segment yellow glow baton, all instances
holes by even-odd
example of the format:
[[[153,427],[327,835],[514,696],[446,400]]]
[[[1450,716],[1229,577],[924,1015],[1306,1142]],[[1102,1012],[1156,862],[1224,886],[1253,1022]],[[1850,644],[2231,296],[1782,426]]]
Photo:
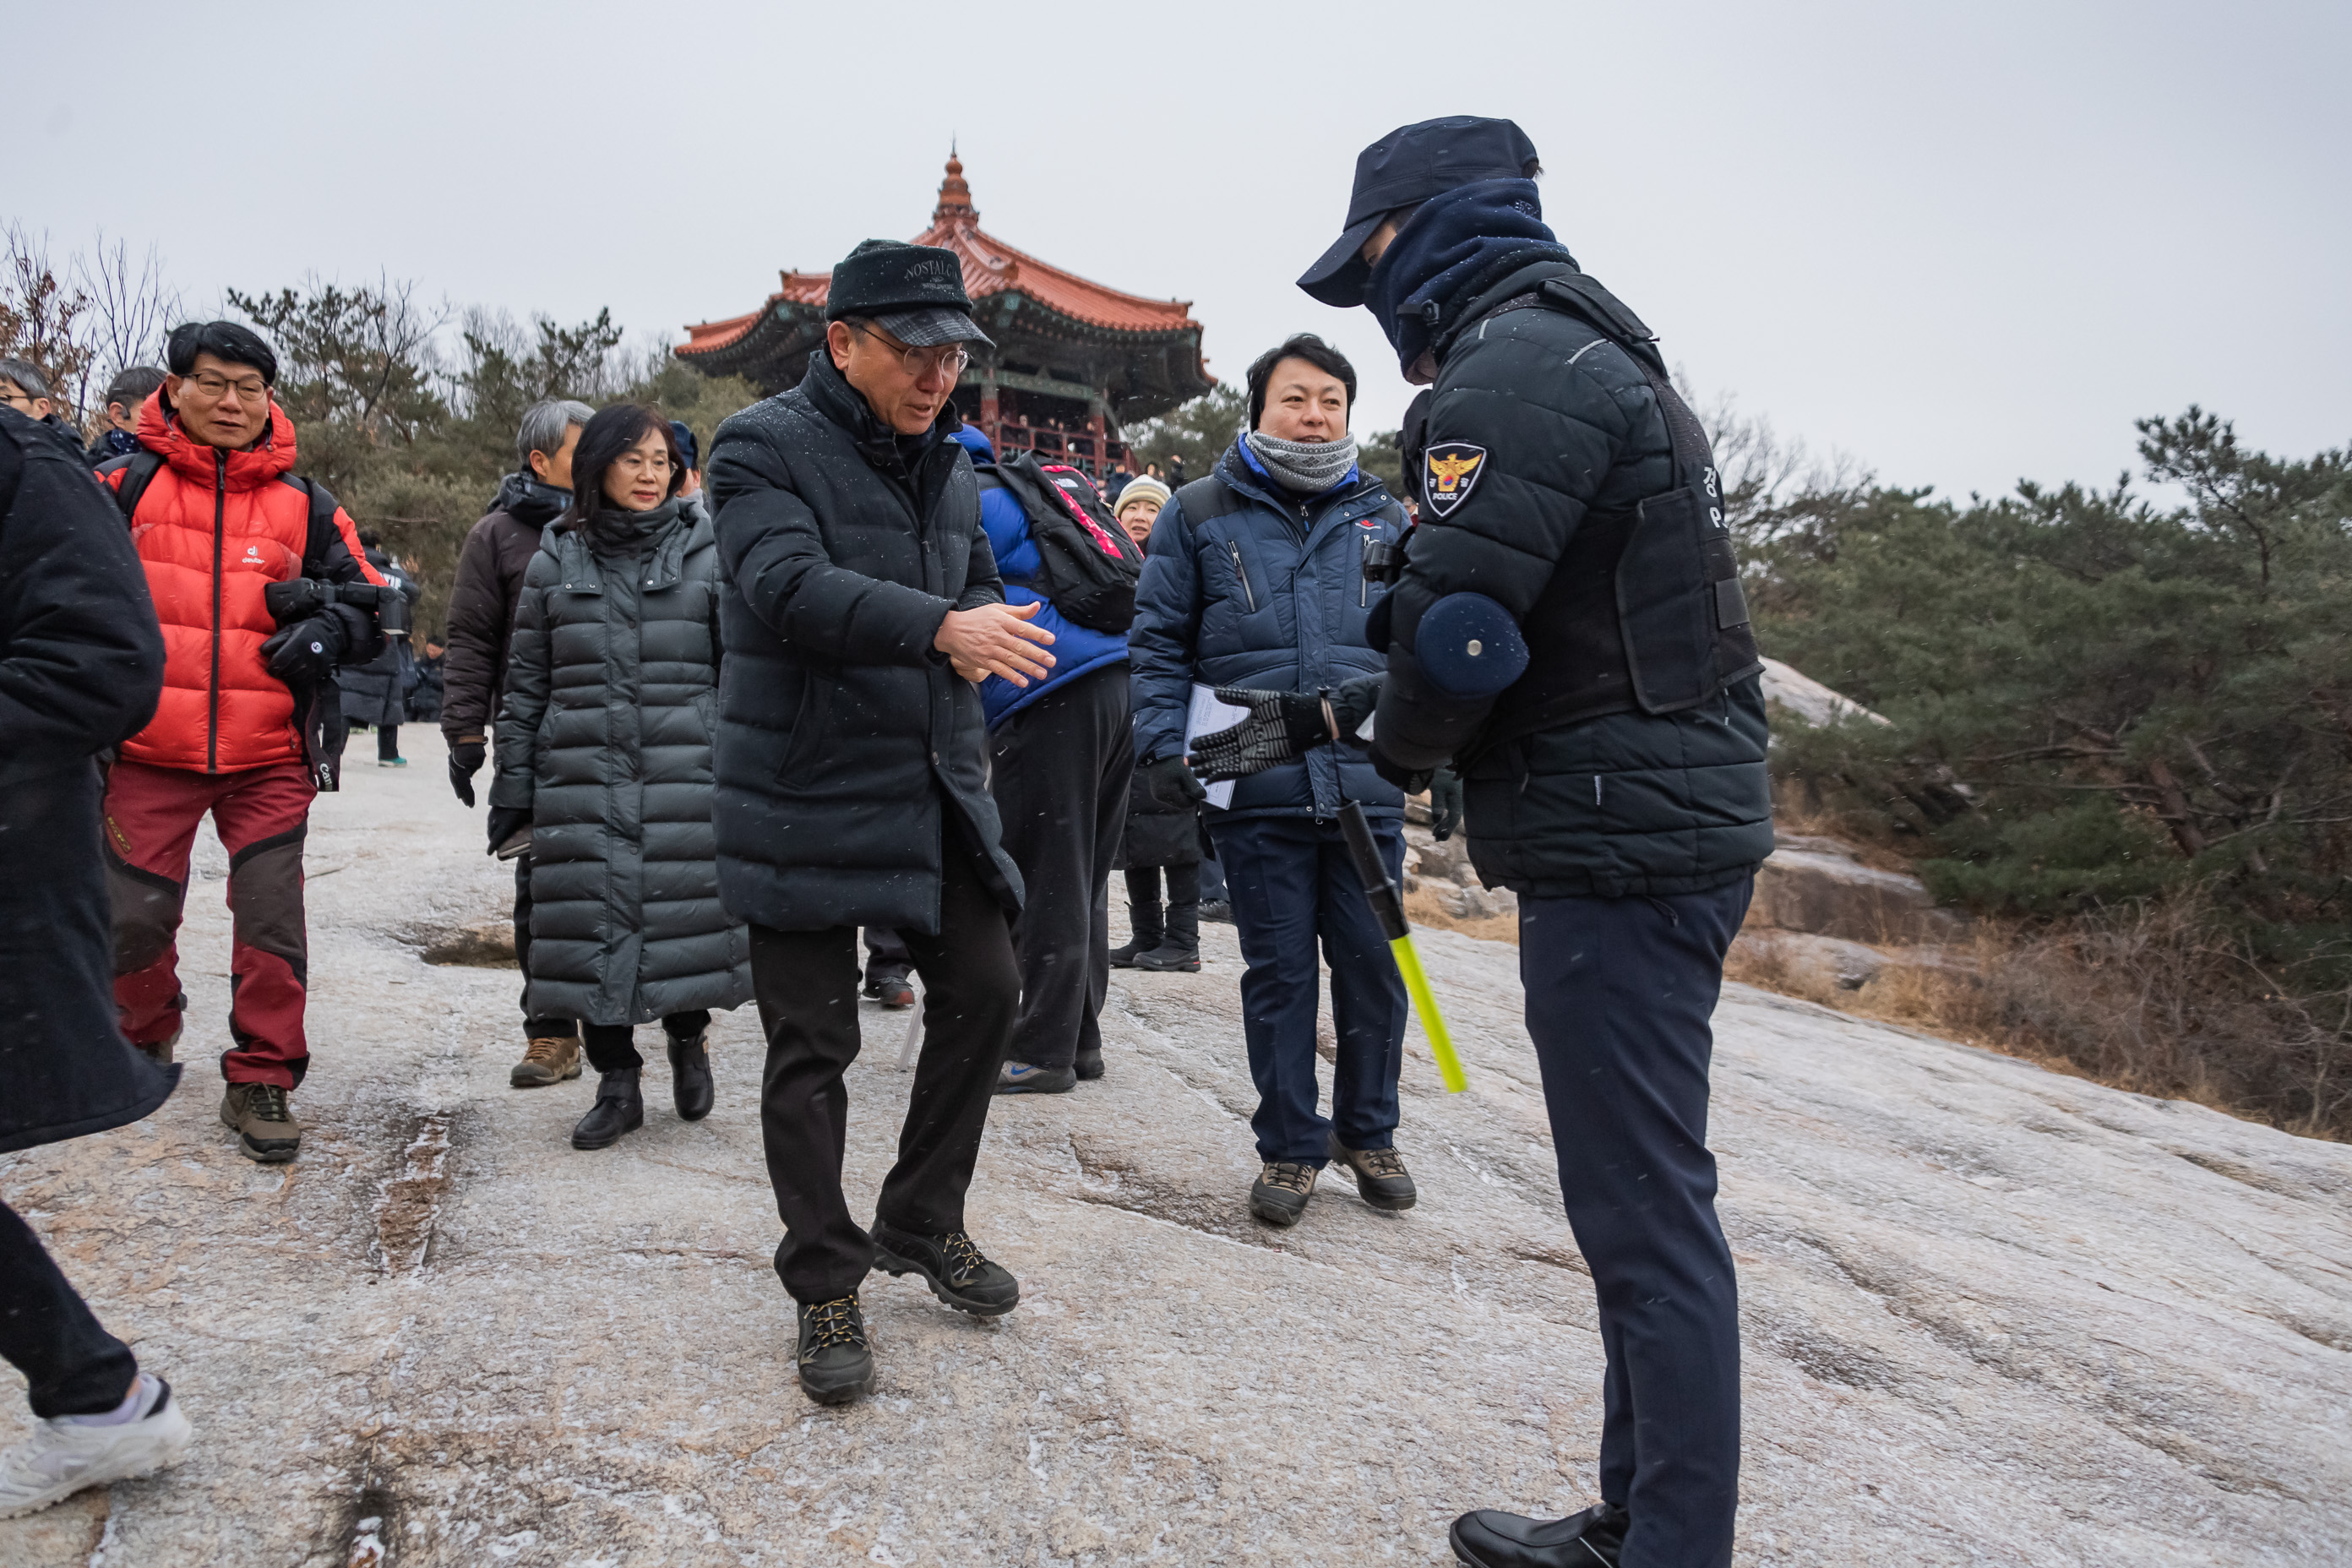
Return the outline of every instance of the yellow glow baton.
[[[1413,944],[1398,887],[1388,878],[1366,816],[1358,802],[1344,801],[1339,817],[1364,894],[1389,941],[1391,953],[1428,1040],[1447,1092],[1463,1092],[1466,1088],[1466,1079]]]

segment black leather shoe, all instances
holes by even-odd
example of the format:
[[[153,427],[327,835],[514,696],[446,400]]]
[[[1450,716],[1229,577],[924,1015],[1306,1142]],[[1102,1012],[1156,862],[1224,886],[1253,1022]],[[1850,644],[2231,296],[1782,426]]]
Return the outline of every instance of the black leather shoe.
[[[707,1047],[708,1032],[706,1028],[688,1042],[671,1037],[667,1039],[668,1058],[672,1068],[674,1102],[678,1115],[687,1121],[697,1121],[709,1114],[714,1103],[715,1089]]]
[[[1019,1301],[1018,1281],[1003,1268],[987,1259],[961,1230],[935,1237],[902,1231],[877,1224],[871,1232],[876,1249],[876,1266],[895,1277],[912,1272],[922,1275],[940,1301],[976,1316],[993,1317],[1011,1312]]]
[[[1565,1519],[1539,1520],[1493,1510],[1478,1510],[1460,1516],[1450,1530],[1450,1541],[1458,1562],[1473,1568],[1617,1568],[1629,1522],[1625,1510],[1603,1502]]]
[[[827,1302],[799,1305],[796,1368],[803,1389],[812,1400],[824,1405],[845,1404],[871,1390],[875,1368],[856,1293]]]
[[[601,1150],[617,1142],[624,1135],[643,1126],[644,1111],[639,1085],[640,1069],[633,1068],[604,1072],[600,1079],[596,1100],[590,1111],[576,1124],[572,1135],[572,1145],[579,1150]]]

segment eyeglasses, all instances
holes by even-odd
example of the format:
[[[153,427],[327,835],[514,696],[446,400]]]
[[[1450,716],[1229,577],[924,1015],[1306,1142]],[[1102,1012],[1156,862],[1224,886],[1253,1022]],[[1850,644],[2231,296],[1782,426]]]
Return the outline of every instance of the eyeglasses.
[[[265,398],[268,389],[266,384],[257,376],[232,381],[210,372],[190,376],[187,381],[206,397],[216,399],[234,393],[241,401],[255,402]]]
[[[887,347],[898,351],[903,369],[911,377],[919,379],[935,373],[943,372],[952,375],[960,374],[971,361],[970,353],[960,343],[936,348],[920,348],[903,345],[871,325],[858,324],[856,329]]]
[[[28,410],[38,400],[12,384],[0,384],[0,401]]]

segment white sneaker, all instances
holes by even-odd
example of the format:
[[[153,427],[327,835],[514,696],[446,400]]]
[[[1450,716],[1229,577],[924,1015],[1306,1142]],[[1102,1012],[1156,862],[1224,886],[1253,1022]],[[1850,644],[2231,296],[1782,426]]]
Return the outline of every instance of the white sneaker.
[[[81,1490],[118,1480],[145,1476],[178,1461],[191,1440],[194,1429],[163,1382],[142,1373],[142,1383],[152,1383],[157,1394],[145,1416],[116,1425],[90,1426],[68,1420],[37,1419],[30,1439],[0,1456],[0,1519],[12,1518],[49,1507]]]

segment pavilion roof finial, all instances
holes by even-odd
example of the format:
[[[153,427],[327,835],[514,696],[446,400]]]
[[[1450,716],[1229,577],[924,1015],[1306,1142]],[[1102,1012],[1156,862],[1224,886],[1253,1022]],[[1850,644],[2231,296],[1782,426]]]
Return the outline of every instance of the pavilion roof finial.
[[[938,204],[932,216],[934,224],[952,221],[959,224],[976,224],[978,214],[971,202],[970,188],[962,175],[962,166],[952,140],[950,156],[945,166],[945,176],[940,188]]]

